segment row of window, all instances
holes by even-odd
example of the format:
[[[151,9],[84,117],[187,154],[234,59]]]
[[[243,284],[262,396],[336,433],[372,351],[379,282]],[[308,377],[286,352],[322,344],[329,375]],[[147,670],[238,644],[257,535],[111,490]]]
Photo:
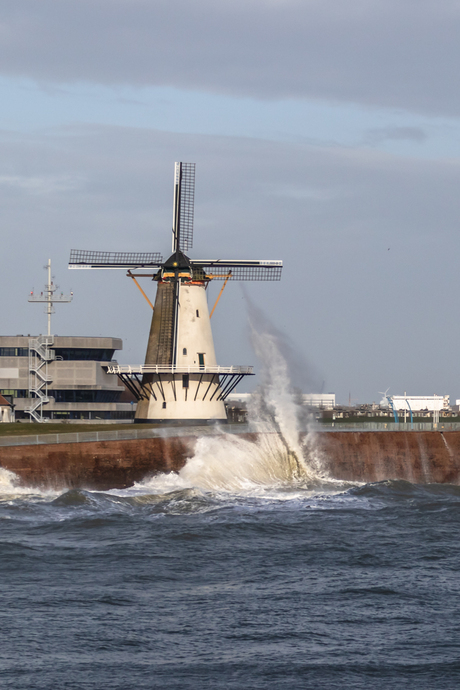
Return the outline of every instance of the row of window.
[[[54,348],[56,358],[66,361],[89,361],[108,362],[112,360],[114,353],[114,349],[78,348]],[[0,357],[28,357],[29,353],[28,348],[0,347]]]
[[[46,407],[43,411],[43,418],[60,420],[64,419],[69,420],[132,420],[134,417],[134,410],[130,411],[99,411],[95,412],[83,411],[70,411],[66,412],[58,411],[46,411]],[[30,419],[29,415],[23,411],[16,411],[15,415],[16,419]]]
[[[21,390],[15,389],[0,389],[0,394],[4,396],[10,396],[14,398],[25,398],[29,397],[28,392],[28,390],[22,389]]]
[[[122,391],[92,390],[52,390],[48,389],[48,396],[55,398],[56,403],[112,403],[118,401]]]
[[[87,390],[48,390],[48,396],[55,398],[55,401],[59,403],[75,402],[82,403],[109,403],[118,402],[120,396],[122,391]],[[14,390],[12,389],[2,389],[0,392],[3,396],[7,395],[16,398],[25,398],[29,397],[29,392],[25,389]]]
[[[114,349],[110,349],[76,348],[54,348],[55,353],[57,358],[59,358],[65,361],[96,361],[100,362],[105,361],[111,361],[114,354]]]
[[[0,356],[9,357],[27,357],[29,353],[28,348],[0,347]]]

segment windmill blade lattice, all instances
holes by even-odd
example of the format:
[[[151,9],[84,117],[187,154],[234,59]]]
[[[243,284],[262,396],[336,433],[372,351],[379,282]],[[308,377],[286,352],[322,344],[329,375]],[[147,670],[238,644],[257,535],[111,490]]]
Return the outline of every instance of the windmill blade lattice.
[[[252,261],[226,260],[211,260],[207,261],[191,260],[195,276],[201,272],[205,280],[207,278],[221,280],[252,281],[280,281],[282,270],[283,265],[282,261],[270,261],[256,260]]]
[[[158,267],[162,265],[163,258],[160,252],[114,252],[83,250],[71,250],[69,264],[69,268],[107,268],[132,269],[146,267]]]
[[[185,252],[192,248],[193,244],[194,208],[195,180],[195,163],[190,163],[176,162],[175,167],[175,181],[174,198],[173,221],[173,251],[179,250]]]

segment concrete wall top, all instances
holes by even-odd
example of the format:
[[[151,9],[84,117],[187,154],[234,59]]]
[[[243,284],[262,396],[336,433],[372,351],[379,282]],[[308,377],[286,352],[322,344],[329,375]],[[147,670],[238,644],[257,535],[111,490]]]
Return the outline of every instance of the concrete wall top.
[[[54,336],[54,348],[88,348],[107,349],[122,350],[123,346],[122,339],[118,338],[106,337],[67,336]],[[37,338],[39,335],[29,334],[31,335],[0,336],[0,347],[28,347],[30,338]]]
[[[92,360],[55,360],[48,365],[48,373],[51,377],[50,388],[57,389],[70,389],[86,387],[104,390],[124,390],[124,386],[115,374],[108,374],[100,363]],[[29,389],[29,363],[27,357],[1,357],[0,362],[0,389]]]
[[[50,387],[55,389],[80,387],[82,386],[95,387],[103,389],[124,389],[124,386],[119,381],[117,376],[113,374],[108,374],[99,362],[89,360],[77,361],[54,361],[49,364],[48,368],[48,372],[52,379]]]

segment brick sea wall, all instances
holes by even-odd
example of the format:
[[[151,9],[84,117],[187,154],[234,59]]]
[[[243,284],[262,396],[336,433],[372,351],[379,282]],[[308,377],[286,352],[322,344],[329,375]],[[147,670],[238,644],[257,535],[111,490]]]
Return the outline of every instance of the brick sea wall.
[[[409,431],[407,432],[351,432],[321,433],[317,435],[317,444],[324,466],[332,477],[352,481],[374,482],[389,479],[401,479],[416,483],[460,483],[460,431],[441,432],[437,431]]]
[[[193,454],[197,437],[184,435],[177,437],[71,443],[8,446],[0,448],[0,467],[15,472],[24,485],[43,488],[83,488],[105,490],[111,488],[123,488],[158,472],[179,471]],[[460,484],[460,431],[365,432],[323,432],[316,433],[313,446],[321,459],[325,471],[333,478],[352,481],[373,482],[388,479],[402,479],[417,483],[445,483]],[[244,438],[255,441],[257,434],[243,434]]]

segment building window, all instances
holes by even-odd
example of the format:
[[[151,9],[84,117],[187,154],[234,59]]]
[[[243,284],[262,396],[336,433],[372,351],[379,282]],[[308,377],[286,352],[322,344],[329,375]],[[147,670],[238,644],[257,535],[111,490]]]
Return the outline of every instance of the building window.
[[[0,356],[11,357],[27,357],[29,353],[28,348],[3,347],[4,348],[0,348]]]
[[[188,374],[185,374],[182,376],[183,388],[189,388],[189,376]]]
[[[48,389],[48,396],[54,398],[57,403],[109,403],[118,402],[122,391],[100,390],[92,390],[66,389],[62,390]]]
[[[52,348],[55,350],[56,358],[61,360],[68,361],[111,361],[114,354],[114,349],[88,348]]]
[[[196,317],[199,318],[199,311],[197,308],[196,313]]]
[[[205,358],[204,353],[198,353],[199,363],[200,368],[204,368],[205,364]]]
[[[0,389],[0,394],[5,396],[6,395],[11,396],[14,398],[25,398],[29,397],[28,394],[28,390],[26,389]]]
[[[186,356],[187,354],[187,348],[183,348],[183,355]]]
[[[162,404],[162,408],[165,409],[166,407],[166,402],[163,402]]]

